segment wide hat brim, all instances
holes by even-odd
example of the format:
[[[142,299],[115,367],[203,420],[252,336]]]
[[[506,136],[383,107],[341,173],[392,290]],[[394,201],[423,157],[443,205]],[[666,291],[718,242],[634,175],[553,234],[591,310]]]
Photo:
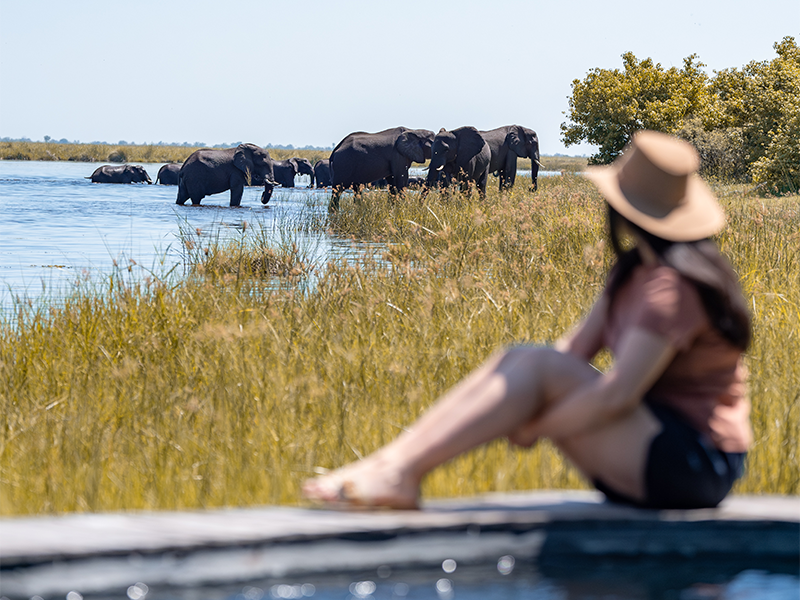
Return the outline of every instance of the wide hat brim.
[[[646,157],[668,136],[651,132],[642,132],[636,136],[628,149],[612,165],[588,167],[586,175],[598,188],[608,203],[624,217],[651,234],[670,241],[693,241],[706,238],[720,231],[725,226],[725,215],[711,190],[696,173],[671,174],[669,166],[656,164],[659,157]],[[643,172],[647,175],[622,188],[621,181],[632,182],[631,170]],[[678,140],[671,138],[667,143],[667,151],[675,150]],[[665,188],[669,188],[670,200],[666,205],[662,200]],[[638,136],[642,136],[639,149],[636,142]],[[643,150],[646,138],[649,148]],[[696,152],[690,147],[686,152]]]

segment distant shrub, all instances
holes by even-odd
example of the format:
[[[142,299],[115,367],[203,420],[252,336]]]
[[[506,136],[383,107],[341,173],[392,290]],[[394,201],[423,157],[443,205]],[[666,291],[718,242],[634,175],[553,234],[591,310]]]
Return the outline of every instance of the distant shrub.
[[[699,153],[701,161],[700,174],[704,177],[732,181],[746,181],[748,177],[748,166],[741,128],[733,127],[719,129],[705,130],[700,118],[685,121],[683,128],[676,132],[677,136],[691,143]]]
[[[128,160],[126,154],[123,150],[119,149],[112,152],[108,155],[108,160],[111,162],[120,163],[124,163]]]
[[[787,100],[789,118],[769,132],[770,142],[764,156],[758,159],[753,166],[753,181],[766,184],[769,192],[781,194],[788,193],[798,193],[800,189],[800,137],[800,99],[794,97]]]

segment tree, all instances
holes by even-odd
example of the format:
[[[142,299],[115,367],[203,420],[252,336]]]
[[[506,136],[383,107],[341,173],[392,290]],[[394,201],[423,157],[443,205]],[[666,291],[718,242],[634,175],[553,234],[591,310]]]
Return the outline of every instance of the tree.
[[[669,133],[678,132],[687,117],[702,116],[709,103],[708,78],[701,69],[704,65],[695,54],[685,58],[682,70],[672,67],[666,70],[649,58],[639,61],[630,51],[622,55],[624,70],[592,69],[584,79],[572,81],[572,95],[569,99],[568,123],[561,123],[562,140],[567,146],[586,141],[599,146],[599,151],[589,159],[591,164],[605,164],[613,161],[638,130],[651,129]]]
[[[729,68],[718,73],[711,86],[717,123],[711,125],[741,128],[745,155],[753,181],[766,184],[777,191],[798,191],[800,187],[800,51],[793,37],[788,36],[773,45],[778,57],[770,61],[751,62],[740,70]]]
[[[790,117],[791,100],[800,93],[800,52],[793,38],[788,36],[781,42],[774,44],[778,57],[770,61],[753,61],[741,69],[726,69],[718,72],[711,85],[718,122],[715,126],[734,126],[743,128],[745,143],[753,154],[750,158],[753,163],[764,154],[770,143],[770,132]]]

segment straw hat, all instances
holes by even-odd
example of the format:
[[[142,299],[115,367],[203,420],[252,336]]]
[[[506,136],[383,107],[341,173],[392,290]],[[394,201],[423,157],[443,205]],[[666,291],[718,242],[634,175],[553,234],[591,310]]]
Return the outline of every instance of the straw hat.
[[[689,143],[656,131],[640,131],[635,134],[630,144],[610,166],[589,167],[586,174],[597,186],[609,204],[628,220],[652,234],[670,241],[692,241],[705,238],[721,230],[725,222],[724,214],[712,192],[696,173],[699,166],[699,156]]]

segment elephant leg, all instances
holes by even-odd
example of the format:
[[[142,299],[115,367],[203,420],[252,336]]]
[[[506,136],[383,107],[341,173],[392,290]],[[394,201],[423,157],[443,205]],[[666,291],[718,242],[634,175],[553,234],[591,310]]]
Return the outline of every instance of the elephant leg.
[[[511,189],[514,185],[516,174],[516,169],[511,170],[504,170],[500,172],[500,184],[499,188],[501,192],[502,191]]]
[[[176,204],[180,205],[184,205],[188,198],[188,194],[184,185],[183,182],[179,182],[179,186],[178,193],[176,201]]]
[[[244,183],[236,183],[231,186],[230,203],[230,207],[236,207],[240,206],[244,188]]]
[[[476,181],[476,182],[481,200],[485,200],[486,196],[486,191],[488,180],[488,171],[483,171],[479,176]]]

